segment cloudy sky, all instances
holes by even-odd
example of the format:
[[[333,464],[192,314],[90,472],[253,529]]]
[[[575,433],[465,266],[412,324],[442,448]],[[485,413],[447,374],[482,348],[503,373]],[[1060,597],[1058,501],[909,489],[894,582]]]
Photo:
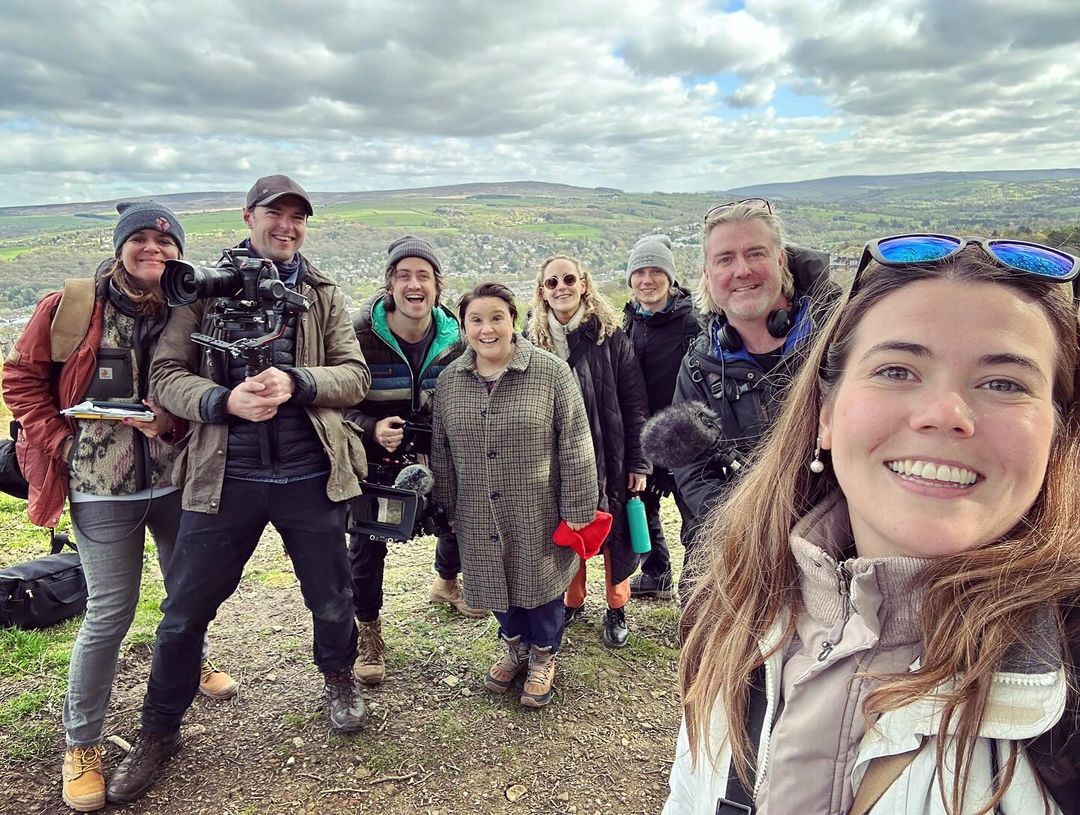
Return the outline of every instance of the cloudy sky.
[[[458,182],[529,179],[641,191],[697,191],[842,174],[1080,166],[1080,17],[1075,0],[726,0],[308,0],[283,4],[272,0],[0,0],[0,206],[105,199],[135,194],[247,188],[257,175],[286,171],[315,192],[399,188]]]

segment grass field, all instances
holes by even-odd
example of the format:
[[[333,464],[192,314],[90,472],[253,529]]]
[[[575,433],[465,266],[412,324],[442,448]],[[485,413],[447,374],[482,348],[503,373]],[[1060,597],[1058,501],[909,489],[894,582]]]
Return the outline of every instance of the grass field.
[[[409,209],[356,207],[352,205],[337,205],[320,209],[316,218],[320,220],[327,219],[335,219],[377,227],[392,226],[411,227],[443,224],[443,219],[429,210],[423,209]]]
[[[5,261],[13,259],[33,251],[33,247],[19,246],[14,247],[0,247],[0,261]]]

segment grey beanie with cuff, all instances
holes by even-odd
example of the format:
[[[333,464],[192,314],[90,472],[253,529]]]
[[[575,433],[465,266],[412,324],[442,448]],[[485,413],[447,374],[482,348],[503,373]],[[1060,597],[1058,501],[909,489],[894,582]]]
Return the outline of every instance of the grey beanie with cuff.
[[[119,258],[121,248],[128,238],[144,229],[151,229],[172,236],[176,241],[182,255],[184,251],[185,233],[175,213],[167,207],[155,201],[124,201],[115,205],[120,216],[113,230],[113,239],[115,255]]]
[[[632,248],[626,268],[626,282],[629,287],[632,273],[637,270],[648,267],[654,267],[663,271],[673,285],[676,277],[674,256],[671,250],[672,244],[671,238],[664,234],[655,234],[640,238]]]
[[[424,239],[410,235],[406,235],[391,241],[387,251],[386,282],[389,286],[391,276],[398,262],[407,257],[415,257],[425,260],[431,264],[437,277],[441,277],[442,273],[441,265],[432,245]]]

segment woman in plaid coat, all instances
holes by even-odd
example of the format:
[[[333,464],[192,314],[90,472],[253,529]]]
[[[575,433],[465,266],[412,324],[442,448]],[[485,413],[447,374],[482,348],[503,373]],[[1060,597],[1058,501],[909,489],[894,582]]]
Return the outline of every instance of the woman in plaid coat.
[[[529,670],[521,700],[524,705],[539,707],[550,701],[555,655],[563,634],[562,595],[578,567],[576,552],[553,544],[552,535],[561,518],[575,531],[594,519],[597,502],[596,464],[582,396],[568,365],[513,332],[517,311],[511,291],[498,283],[482,283],[463,297],[458,309],[470,348],[446,368],[436,385],[433,420],[432,464],[435,474],[435,498],[445,507],[459,541],[466,598],[471,607],[491,609],[500,623],[500,637],[507,643],[507,654],[492,667],[484,685],[494,693],[505,693],[519,675]]]

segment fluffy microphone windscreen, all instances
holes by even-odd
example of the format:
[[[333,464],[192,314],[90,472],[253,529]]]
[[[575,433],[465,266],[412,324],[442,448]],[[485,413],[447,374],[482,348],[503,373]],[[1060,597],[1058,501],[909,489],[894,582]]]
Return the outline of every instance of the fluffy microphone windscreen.
[[[435,480],[432,471],[424,465],[413,464],[405,467],[400,471],[393,485],[395,488],[408,490],[423,495],[430,493],[434,486]]]
[[[670,469],[683,466],[709,452],[721,437],[719,416],[704,404],[695,402],[685,402],[673,405],[660,411],[647,421],[642,430],[641,441],[643,452],[654,464]]]

